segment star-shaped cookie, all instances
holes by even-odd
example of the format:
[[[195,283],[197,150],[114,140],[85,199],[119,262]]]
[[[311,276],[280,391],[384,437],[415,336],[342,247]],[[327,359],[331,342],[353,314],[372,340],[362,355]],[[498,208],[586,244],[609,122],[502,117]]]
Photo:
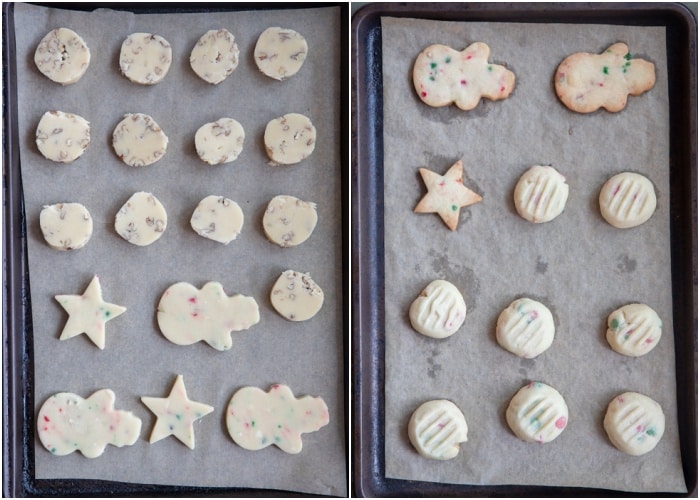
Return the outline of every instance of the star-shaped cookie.
[[[101,288],[98,276],[94,276],[84,293],[80,295],[58,295],[54,297],[69,314],[69,318],[64,327],[60,336],[61,341],[75,336],[84,333],[102,350],[105,346],[105,323],[126,311],[125,307],[103,301]]]
[[[428,191],[415,207],[414,212],[419,213],[438,213],[445,223],[452,231],[456,230],[459,220],[460,208],[469,206],[482,200],[481,196],[467,188],[463,183],[463,162],[459,160],[448,169],[444,175],[440,175],[426,168],[420,168],[419,171]]]
[[[195,446],[195,441],[193,425],[195,421],[212,412],[214,407],[188,399],[182,375],[178,375],[169,395],[167,398],[141,397],[141,401],[158,417],[150,437],[149,443],[154,443],[166,437],[173,435],[192,450]]]

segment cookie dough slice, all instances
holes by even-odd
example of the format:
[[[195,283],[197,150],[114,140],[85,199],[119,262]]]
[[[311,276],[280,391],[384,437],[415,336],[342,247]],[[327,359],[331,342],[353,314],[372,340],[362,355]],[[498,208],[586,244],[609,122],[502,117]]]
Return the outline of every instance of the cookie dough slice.
[[[37,47],[34,57],[34,61],[39,71],[52,81],[65,85],[77,82],[86,72],[90,62],[90,52],[84,40],[75,32],[67,28],[57,28],[46,34]]]
[[[420,455],[426,458],[440,460],[448,460],[457,456],[460,449],[460,443],[467,441],[468,428],[466,420],[460,409],[452,402],[448,400],[433,400],[424,403],[415,410],[410,419],[408,429],[409,438],[414,447]]]
[[[626,305],[612,312],[608,318],[608,329],[606,333],[606,339],[613,350],[621,354],[633,357],[638,357],[648,353],[658,344],[662,333],[662,321],[657,314],[649,305],[636,303]]]
[[[656,197],[653,185],[649,179],[642,175],[632,172],[622,172],[612,177],[603,185],[599,197],[599,202],[601,214],[608,223],[617,228],[629,228],[638,226],[650,219],[656,208]]]
[[[316,203],[303,201],[293,196],[287,195],[280,195],[273,198],[269,203],[263,217],[263,227],[268,240],[282,247],[292,247],[301,244],[310,237],[317,223]]]
[[[191,218],[190,223],[194,231],[201,236],[224,244],[227,244],[236,239],[242,228],[244,220],[244,215],[239,205],[234,201],[224,197],[214,195],[210,195],[202,199],[194,211]]]
[[[122,42],[119,61],[121,73],[133,82],[144,85],[153,85],[160,82],[167,74],[172,61],[172,49],[169,43],[163,37],[149,33],[132,33]]]
[[[323,305],[324,294],[321,288],[311,279],[310,275],[291,270],[283,272],[273,286],[270,295],[271,304],[282,317],[291,321],[305,321],[316,315]]]
[[[45,113],[39,122],[36,132],[36,141],[37,147],[43,156],[49,160],[61,163],[69,163],[80,157],[85,151],[90,143],[90,127],[89,122],[79,115],[53,110]]]
[[[208,30],[198,41],[191,51],[190,64],[194,72],[206,82],[216,85],[226,79],[237,68],[239,57],[239,49],[232,34],[226,29]]]
[[[550,347],[553,341],[555,333],[555,327],[552,315],[548,308],[540,302],[527,298],[522,298],[514,301],[500,314],[497,321],[496,338],[501,347],[521,357],[531,359],[542,353]]]
[[[310,119],[302,114],[290,113],[274,119],[267,123],[264,135],[264,142],[268,156],[273,164],[286,165],[295,164],[300,162],[312,154],[315,148],[316,136],[316,130]]]
[[[118,157],[127,165],[138,167],[151,165],[163,157],[167,149],[168,138],[158,124],[151,116],[141,113],[130,113],[125,115],[123,120],[117,125],[113,133],[113,147]]]
[[[284,80],[294,75],[299,71],[307,56],[308,48],[306,40],[301,34],[293,30],[279,27],[269,27],[259,37],[255,47],[254,54],[255,62],[262,73],[271,78],[278,80]]]
[[[612,444],[621,451],[629,455],[636,456],[645,454],[654,449],[663,436],[665,429],[665,418],[662,408],[657,402],[645,395],[634,392],[626,392],[615,397],[609,404],[604,419],[604,428]]]
[[[569,187],[566,183],[566,178],[551,166],[533,166],[522,175],[516,185],[514,193],[514,201],[517,212],[523,219],[536,223],[542,223],[551,221],[563,212],[569,193]]]
[[[243,145],[245,138],[245,133],[241,124],[233,118],[222,118],[217,121],[205,124],[198,129],[195,135],[195,145],[197,153],[201,160],[211,165],[215,165],[232,162],[237,159],[243,149]]]
[[[51,248],[58,250],[75,250],[84,247],[90,239],[93,231],[93,220],[86,207],[78,203],[60,203],[44,206],[40,214],[40,225],[44,238]]]
[[[558,437],[567,426],[569,416],[567,404],[558,391],[552,387],[541,382],[532,382],[519,390],[511,400],[506,412],[506,419],[508,424],[517,437],[527,442],[547,443]]]
[[[120,209],[115,218],[115,231],[128,242],[138,246],[147,246],[158,240],[163,234],[167,226],[167,214],[164,207],[153,194],[145,192],[137,192],[132,195]]]
[[[413,302],[409,310],[409,316],[411,324],[415,330],[426,336],[441,339],[453,335],[461,326],[464,322],[466,317],[466,305],[461,293],[452,283],[444,280],[433,280]]]

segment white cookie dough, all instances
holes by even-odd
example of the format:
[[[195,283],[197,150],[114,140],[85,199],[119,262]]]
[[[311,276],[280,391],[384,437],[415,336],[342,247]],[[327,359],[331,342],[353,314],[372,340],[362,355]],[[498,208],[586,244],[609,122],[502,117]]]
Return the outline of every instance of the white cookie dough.
[[[455,333],[464,323],[466,316],[466,305],[462,295],[455,285],[445,280],[433,280],[412,303],[409,310],[409,316],[411,324],[416,331],[426,336],[439,339],[448,337]]]
[[[151,116],[141,113],[130,113],[125,115],[123,120],[117,125],[113,133],[113,147],[118,157],[128,165],[136,167],[151,165],[163,157],[167,149],[168,138],[160,127]]]
[[[446,460],[451,459],[458,455],[460,448],[460,443],[467,441],[468,428],[465,417],[459,408],[452,402],[448,400],[434,400],[423,403],[415,410],[410,419],[408,427],[409,438],[414,447],[420,455],[426,458],[440,460]]]
[[[53,110],[43,115],[36,129],[36,146],[44,157],[54,162],[67,163],[74,161],[82,155],[90,144],[90,127],[89,122],[79,115]]]
[[[566,402],[558,391],[550,386],[540,382],[531,382],[519,390],[511,400],[506,412],[506,419],[508,424],[517,437],[527,442],[547,443],[559,436],[567,426],[569,416]]]
[[[299,245],[310,237],[317,223],[316,203],[307,202],[290,195],[280,195],[273,198],[269,203],[263,217],[263,227],[268,240],[282,247],[290,247]]]
[[[40,225],[44,238],[51,248],[59,250],[75,250],[84,247],[90,239],[93,231],[93,220],[86,207],[78,203],[60,203],[44,206],[40,214]]]
[[[34,57],[34,61],[39,71],[52,81],[65,85],[77,82],[86,72],[90,62],[90,52],[84,40],[75,32],[67,28],[57,28],[46,34],[37,47]]]
[[[232,34],[227,29],[221,29],[217,30],[209,30],[201,37],[191,51],[190,59],[190,64],[194,72],[205,81],[211,84],[218,84],[227,78],[237,68],[239,57],[239,49]]]
[[[648,353],[658,344],[662,333],[662,322],[659,316],[652,308],[645,304],[634,303],[626,305],[612,312],[608,318],[608,329],[605,337],[612,349],[621,354],[634,357],[638,357]]]
[[[650,180],[642,175],[631,172],[623,172],[612,177],[603,185],[599,197],[599,202],[601,214],[608,223],[617,228],[629,228],[639,226],[648,220],[653,214],[656,208],[656,197],[654,187]]]
[[[604,428],[612,444],[621,451],[629,455],[638,456],[649,452],[654,449],[663,436],[665,429],[665,418],[662,408],[657,402],[645,395],[634,392],[626,392],[615,397],[609,404],[604,419]]]
[[[299,33],[293,30],[276,27],[269,27],[259,37],[255,46],[254,55],[255,62],[262,73],[271,78],[278,80],[284,80],[294,75],[299,71],[307,56],[308,48],[305,38]]]
[[[315,148],[316,136],[316,130],[310,119],[302,114],[290,113],[274,119],[267,123],[264,135],[264,142],[268,156],[274,164],[288,165],[298,163],[311,155]]]
[[[161,36],[148,33],[132,33],[122,42],[119,61],[121,72],[132,82],[144,85],[153,85],[161,81],[167,74],[172,61],[172,49],[169,43]]]
[[[512,353],[524,358],[534,358],[549,348],[553,341],[555,333],[554,321],[550,310],[540,302],[527,298],[521,298],[514,301],[505,309],[501,313],[497,321],[496,336],[499,345]]]
[[[194,211],[191,218],[190,223],[194,231],[201,236],[224,244],[227,244],[236,239],[242,228],[244,220],[244,215],[239,205],[234,201],[224,197],[214,195],[210,195],[202,199]]]
[[[237,159],[243,149],[243,145],[245,138],[245,133],[241,124],[233,118],[222,118],[214,122],[204,124],[197,131],[195,135],[195,146],[197,153],[201,160],[211,165],[215,165],[219,164],[232,162]]]
[[[167,214],[164,207],[153,194],[145,192],[136,192],[129,199],[120,209],[115,218],[115,231],[128,242],[138,246],[147,246],[158,240],[163,234],[167,226]]]
[[[291,270],[287,270],[281,274],[273,286],[270,295],[271,304],[282,317],[291,321],[305,321],[316,315],[322,307],[324,299],[324,294],[321,288],[311,279],[310,275]]]
[[[514,190],[514,197],[515,207],[518,213],[523,219],[536,223],[542,223],[551,221],[563,212],[569,193],[569,187],[566,183],[565,177],[552,167],[536,165],[528,169],[520,178]]]

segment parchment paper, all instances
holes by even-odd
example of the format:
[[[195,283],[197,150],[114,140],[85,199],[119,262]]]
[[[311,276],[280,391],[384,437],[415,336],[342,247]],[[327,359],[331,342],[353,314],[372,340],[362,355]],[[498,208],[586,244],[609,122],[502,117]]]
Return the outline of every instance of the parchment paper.
[[[133,411],[143,422],[141,436],[133,447],[108,447],[102,456],[90,461],[77,452],[64,457],[52,456],[35,440],[36,478],[89,478],[155,484],[270,488],[341,496],[347,494],[344,404],[341,255],[339,95],[339,18],[337,8],[295,10],[144,15],[106,11],[82,13],[19,4],[15,5],[21,156],[28,231],[34,342],[35,410],[54,392],[69,391],[85,397],[104,387],[116,392],[116,408]],[[267,389],[274,383],[287,383],[297,395],[321,396],[330,408],[330,424],[315,433],[303,435],[303,452],[292,456],[273,446],[253,453],[234,444],[225,427],[225,408],[236,389],[250,385]],[[189,346],[177,346],[164,339],[155,322],[156,306],[166,287],[183,280],[201,288],[208,281],[219,281],[229,295],[240,293],[254,297],[260,306],[261,322],[247,331],[234,333],[232,350],[220,353],[202,342]],[[53,298],[56,294],[81,294],[95,273],[100,276],[105,300],[128,307],[126,313],[107,323],[105,351],[101,351],[84,335],[61,342],[58,338],[68,316]],[[167,397],[177,374],[182,374],[190,399],[215,406],[214,412],[195,423],[196,448],[191,451],[173,436],[153,444],[147,443],[156,418],[140,401],[141,396]],[[89,70],[78,83],[63,87],[40,75],[32,60],[37,45],[47,31],[64,25],[83,36],[93,55]],[[59,165],[45,160],[35,147],[34,134],[41,115],[51,108],[76,113],[91,121],[92,143],[84,155],[71,165]],[[113,129],[127,111],[151,114],[170,138],[167,153],[157,164],[136,169],[123,164],[114,154],[111,143]],[[318,204],[319,222],[312,237],[300,247],[283,249],[266,241],[261,221],[267,202],[277,194],[290,194]],[[137,30],[161,35],[173,46],[173,63],[164,81],[150,88],[134,84],[119,74],[118,59],[122,40]],[[316,150],[305,162],[289,167],[268,166],[262,139],[266,122],[291,111],[309,115],[318,131]],[[283,83],[261,75],[252,56],[258,35],[270,25],[295,29],[306,37],[310,52],[300,72]],[[82,202],[91,212],[95,225],[92,238],[85,248],[72,252],[54,251],[44,243],[38,224],[42,205],[68,201]],[[169,224],[162,238],[149,247],[137,247],[126,242],[114,231],[114,215],[136,190],[153,192],[168,210]],[[308,322],[292,323],[277,315],[269,301],[269,291],[279,274],[288,268],[309,273],[324,290],[326,302],[318,315]],[[213,87],[197,77],[189,65],[190,50],[205,31],[224,27],[233,33],[241,51],[238,68],[222,83]],[[237,200],[246,217],[241,235],[227,246],[198,236],[188,223],[199,200],[212,193]],[[224,117],[236,118],[247,133],[242,154],[234,163],[210,167],[196,156],[193,136],[200,125]]]
[[[635,491],[684,492],[677,423],[669,239],[669,134],[665,28],[589,25],[465,23],[383,18],[384,154],[386,281],[386,477],[451,483],[585,486]],[[506,101],[483,102],[473,111],[428,107],[417,98],[410,78],[415,57],[429,44],[442,43],[459,50],[479,40],[491,47],[491,61],[508,66],[516,75],[516,89]],[[552,83],[554,71],[564,57],[578,51],[599,53],[616,41],[626,41],[635,57],[642,57],[656,64],[657,83],[649,93],[629,100],[626,110],[616,114],[600,111],[587,116],[573,113],[558,102]],[[645,393],[660,403],[666,415],[666,433],[654,451],[640,458],[625,455],[610,445],[602,425],[607,404],[616,395],[627,390]],[[566,429],[555,441],[541,446],[517,440],[505,422],[505,411],[513,394],[532,379],[557,387],[569,406],[570,420]],[[445,462],[422,459],[407,439],[407,424],[412,412],[425,400],[449,398],[463,410],[469,426],[469,440],[455,459]],[[511,301],[525,295],[544,302],[554,314],[557,335],[550,349],[533,360],[521,359],[499,347],[495,339],[496,318]],[[600,215],[597,201],[601,186],[611,175],[628,169],[648,175],[657,190],[658,206],[651,220],[636,229],[618,230],[607,224]],[[410,303],[431,280],[448,279],[462,291],[468,307],[467,321],[456,334],[445,340],[432,340],[413,331],[407,318]],[[512,203],[513,189],[522,172],[534,164],[552,165],[565,175],[571,191],[564,213],[550,223],[536,225],[519,218]],[[417,170],[423,166],[443,174],[458,158],[464,161],[466,186],[484,196],[481,203],[462,210],[458,231],[451,233],[436,214],[415,214],[411,211],[426,191]],[[665,328],[659,344],[650,354],[634,360],[611,351],[605,339],[606,319],[611,311],[629,302],[646,302],[658,312]]]

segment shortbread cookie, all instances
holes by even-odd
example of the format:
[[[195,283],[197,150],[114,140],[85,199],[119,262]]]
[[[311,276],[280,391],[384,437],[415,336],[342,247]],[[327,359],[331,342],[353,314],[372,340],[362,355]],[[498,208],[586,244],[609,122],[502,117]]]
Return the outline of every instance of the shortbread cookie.
[[[634,303],[626,305],[612,312],[608,318],[608,329],[606,335],[607,340],[612,349],[621,354],[634,357],[641,356],[651,351],[659,342],[662,332],[662,322],[659,316],[652,308],[645,304]]]
[[[282,247],[290,247],[299,245],[310,237],[317,223],[316,203],[307,202],[290,195],[280,195],[273,198],[269,203],[263,217],[263,227],[268,240]]]
[[[463,183],[463,165],[461,159],[451,166],[443,176],[425,168],[418,169],[428,191],[414,208],[414,213],[437,213],[452,231],[456,230],[459,220],[460,209],[482,201],[482,197],[466,187]]]
[[[44,206],[40,214],[40,225],[44,238],[51,248],[59,250],[74,250],[82,248],[90,240],[93,230],[93,220],[87,208],[78,203],[60,203]]]
[[[148,33],[133,33],[126,38],[122,44],[119,61],[121,72],[132,82],[144,85],[153,85],[163,80],[167,74],[172,61],[172,49],[169,43],[161,36]]]
[[[569,187],[564,176],[551,166],[533,166],[522,175],[515,187],[514,196],[515,207],[519,215],[526,220],[536,223],[542,223],[551,221],[563,212],[569,193]]]
[[[310,319],[320,311],[324,300],[324,294],[321,288],[313,281],[308,273],[301,273],[290,269],[281,274],[271,289],[270,298],[272,306],[283,317],[291,321],[304,321]]]
[[[216,241],[220,243],[227,244],[234,240],[240,234],[244,220],[244,215],[239,205],[234,201],[224,197],[214,195],[210,195],[201,200],[192,215],[190,222],[191,226],[195,232],[201,236]]]
[[[205,81],[214,85],[223,81],[236,69],[239,59],[239,49],[235,41],[235,37],[226,29],[208,30],[198,41],[190,53],[190,64],[194,72]]]
[[[274,384],[267,393],[256,387],[243,387],[234,394],[228,405],[226,413],[226,424],[229,434],[236,444],[248,450],[259,450],[271,445],[275,445],[286,453],[296,454],[302,451],[302,444],[301,434],[317,431],[329,423],[329,414],[327,406],[322,398],[307,396],[296,398],[288,385]]]
[[[125,115],[123,120],[117,125],[113,133],[113,147],[118,157],[128,165],[136,167],[151,165],[163,157],[167,149],[168,138],[160,127],[151,116],[141,113],[130,113]]]
[[[416,92],[422,101],[432,107],[448,106],[454,103],[461,109],[470,110],[477,106],[483,96],[491,100],[499,100],[507,98],[513,90],[515,83],[515,74],[503,66],[489,63],[490,48],[486,43],[476,42],[460,52],[444,45],[437,44],[427,47],[418,55],[413,68],[413,81]]]
[[[119,447],[134,445],[138,439],[141,431],[141,420],[131,412],[114,409],[115,395],[111,389],[103,389],[95,392],[86,399],[69,392],[56,393],[49,397],[40,408],[37,419],[38,436],[43,446],[54,455],[59,456],[67,455],[77,450],[88,458],[95,458],[102,455],[107,445]]]
[[[555,327],[552,315],[549,309],[540,302],[527,298],[521,298],[514,301],[505,309],[501,313],[497,321],[496,337],[500,346],[518,356],[529,359],[537,356],[549,348],[553,341],[555,333]]]
[[[307,56],[308,48],[305,38],[299,33],[293,30],[276,27],[269,27],[259,37],[255,46],[254,55],[255,62],[262,73],[271,78],[278,80],[284,80],[294,75],[299,71]]]
[[[517,437],[527,442],[547,443],[553,440],[562,433],[568,422],[568,408],[565,401],[559,392],[550,386],[540,382],[533,382],[521,388],[512,399],[506,411],[506,419],[508,424]]]
[[[229,350],[232,346],[231,332],[247,330],[259,322],[260,318],[258,305],[254,298],[238,294],[229,296],[225,293],[221,284],[216,282],[208,282],[200,290],[185,281],[171,285],[163,294],[157,308],[157,320],[159,328],[165,337],[171,342],[178,345],[190,345],[202,340],[218,351]]]
[[[621,451],[629,455],[637,456],[645,454],[654,449],[661,439],[665,430],[665,418],[662,408],[657,402],[645,395],[634,392],[626,392],[615,397],[609,404],[604,419],[604,428],[612,444]]]
[[[316,136],[316,130],[310,119],[302,114],[290,113],[274,119],[267,123],[264,135],[264,141],[267,153],[273,164],[288,165],[298,163],[311,155],[315,148]]]
[[[425,458],[440,460],[447,460],[456,457],[460,450],[460,444],[467,441],[468,428],[466,420],[460,409],[452,402],[448,400],[432,400],[424,403],[416,409],[409,420],[408,429],[409,439],[418,453]]]
[[[653,214],[656,208],[656,197],[654,187],[650,180],[642,175],[631,172],[623,172],[612,177],[603,185],[599,197],[599,202],[601,214],[608,223],[617,228],[629,228],[639,226],[648,220]]]
[[[640,59],[633,59],[625,43],[615,43],[609,47],[600,55],[589,53],[575,53],[565,58],[556,70],[554,81],[557,95],[564,105],[574,111],[581,113],[590,113],[602,107],[611,112],[620,111],[626,106],[628,95],[637,96],[651,89],[655,84],[655,68],[653,63]]]
[[[215,165],[232,162],[237,159],[243,149],[243,145],[245,138],[245,133],[241,124],[233,118],[222,118],[214,122],[207,123],[199,128],[195,135],[195,146],[198,156],[205,162],[211,165]]]
[[[441,339],[453,335],[461,326],[464,322],[466,317],[466,305],[462,295],[455,285],[445,280],[433,280],[412,303],[409,310],[409,316],[411,324],[416,331],[426,336]]]
[[[77,82],[86,72],[90,62],[90,52],[84,40],[75,32],[67,28],[59,28],[51,31],[41,40],[35,52],[34,61],[39,71],[52,81],[65,85]]]
[[[79,115],[53,110],[43,115],[37,127],[36,134],[36,146],[44,157],[54,162],[67,163],[74,161],[82,155],[90,144],[90,127],[89,122]]]
[[[137,192],[131,196],[127,202],[119,210],[115,218],[115,231],[128,242],[138,246],[147,246],[158,240],[163,234],[167,226],[167,214],[164,207],[153,194],[145,192]]]

